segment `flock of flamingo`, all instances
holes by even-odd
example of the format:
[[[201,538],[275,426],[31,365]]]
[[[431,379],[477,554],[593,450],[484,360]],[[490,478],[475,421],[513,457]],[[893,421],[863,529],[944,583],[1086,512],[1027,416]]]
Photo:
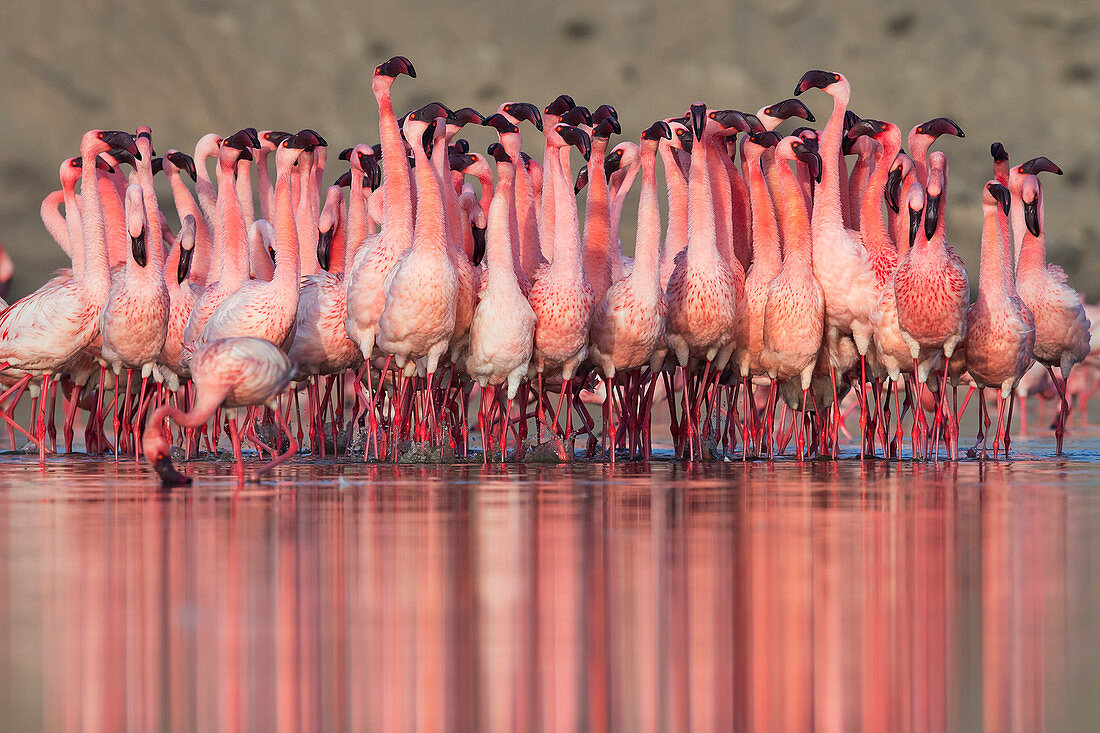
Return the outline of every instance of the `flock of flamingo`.
[[[666,404],[676,456],[690,460],[716,456],[775,457],[794,443],[795,457],[836,456],[847,413],[859,409],[859,456],[902,457],[907,413],[911,458],[959,457],[959,417],[977,389],[980,433],[969,455],[985,456],[989,419],[983,387],[995,393],[998,419],[992,454],[1008,453],[1013,393],[1030,370],[1050,380],[1060,403],[1054,425],[1059,453],[1069,410],[1067,378],[1092,353],[1086,308],[1060,268],[1045,261],[1042,172],[1062,172],[1045,156],[1012,166],[1001,143],[992,144],[993,178],[982,185],[981,263],[975,304],[964,264],[946,241],[947,157],[928,148],[942,135],[964,136],[958,125],[943,116],[912,127],[905,142],[896,123],[858,117],[847,108],[852,88],[843,74],[813,70],[797,81],[795,96],[816,88],[833,98],[825,128],[800,127],[784,137],[773,131],[788,118],[816,119],[793,97],[751,114],[694,103],[686,113],[654,122],[634,141],[608,148],[621,126],[610,104],[591,111],[562,94],[542,110],[529,102],[505,102],[490,116],[433,102],[397,118],[390,89],[400,75],[416,76],[410,60],[397,55],[372,74],[382,143],[356,145],[339,154],[349,167],[332,186],[323,186],[328,143],[313,130],[207,134],[190,155],[171,149],[155,158],[151,132],[89,131],[60,170],[61,188],[42,202],[42,220],[73,265],[0,313],[0,417],[44,453],[58,447],[54,417],[58,387],[63,394],[65,450],[71,452],[77,415],[84,413],[86,451],[143,454],[167,486],[190,481],[173,467],[171,454],[213,451],[228,431],[241,477],[243,440],[271,458],[256,474],[292,457],[306,441],[318,456],[361,451],[365,460],[468,453],[474,400],[483,461],[539,451],[568,460],[583,435],[588,456],[649,458],[654,405]],[[627,194],[641,174],[634,258],[624,255],[618,233]],[[492,128],[498,139],[479,155],[457,134],[471,123]],[[180,227],[174,232],[153,188],[158,172],[168,178]],[[35,399],[29,431],[14,420],[15,403],[27,392]],[[525,123],[541,134],[542,162],[521,150]],[[657,158],[662,160],[669,212],[661,223]],[[571,148],[588,162],[573,179]],[[582,228],[577,194],[587,185]],[[957,386],[969,387],[960,407]]]

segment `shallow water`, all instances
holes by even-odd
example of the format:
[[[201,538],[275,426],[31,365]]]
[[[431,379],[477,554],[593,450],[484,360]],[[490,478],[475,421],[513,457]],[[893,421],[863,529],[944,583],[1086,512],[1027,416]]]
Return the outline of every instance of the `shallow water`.
[[[677,464],[451,466],[297,463],[281,468],[267,482],[238,489],[226,463],[185,463],[196,478],[191,490],[161,493],[143,465],[82,458],[0,456],[0,729],[22,730],[533,730],[961,730],[1097,730],[1100,713],[1100,435],[1073,436],[1066,458],[1052,459],[1049,440],[1017,441],[1014,461],[925,464],[843,461]]]

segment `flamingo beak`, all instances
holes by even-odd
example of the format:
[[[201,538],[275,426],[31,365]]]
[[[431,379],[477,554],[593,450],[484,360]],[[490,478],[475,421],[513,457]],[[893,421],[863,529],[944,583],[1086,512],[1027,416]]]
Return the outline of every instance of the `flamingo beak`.
[[[136,236],[131,235],[131,247],[133,258],[138,265],[144,268],[147,263],[146,236],[144,226],[141,232]]]
[[[182,284],[188,277],[193,259],[194,249],[193,248],[181,248],[180,253],[179,261],[177,269],[177,283]]]
[[[914,245],[920,227],[923,209],[915,210],[909,209],[910,216],[909,237],[909,245],[911,249]]]
[[[902,179],[902,168],[898,166],[890,170],[885,190],[885,198],[888,205],[895,214],[898,214],[900,210],[900,204],[899,197]]]
[[[329,229],[318,232],[318,248],[317,253],[319,265],[326,271],[329,271],[331,263],[331,245],[334,233],[334,227],[330,227]]]
[[[690,121],[695,140],[700,140],[704,131],[706,118],[706,108],[705,104],[700,103],[696,103],[691,105],[690,117]]]
[[[931,239],[937,228],[939,217],[939,211],[941,196],[934,196],[928,195],[925,210],[925,223],[924,223],[926,238]]]
[[[474,242],[474,249],[472,259],[472,265],[479,266],[484,257],[486,249],[486,229],[471,225],[471,231]]]
[[[1036,237],[1040,236],[1041,232],[1038,205],[1038,198],[1037,196],[1032,200],[1023,202],[1025,223],[1029,232]],[[1007,213],[1007,205],[1006,208],[1006,215]]]
[[[160,478],[163,487],[168,488],[190,485],[193,482],[191,478],[177,471],[174,467],[169,456],[161,454],[157,457],[153,464],[154,469]]]

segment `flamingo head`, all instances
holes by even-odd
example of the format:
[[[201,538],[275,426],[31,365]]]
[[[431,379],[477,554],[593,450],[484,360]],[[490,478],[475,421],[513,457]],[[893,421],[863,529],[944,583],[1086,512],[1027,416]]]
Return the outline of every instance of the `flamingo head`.
[[[143,434],[142,441],[143,454],[150,463],[158,475],[162,486],[166,488],[191,485],[191,478],[177,471],[173,465],[169,455],[169,445],[164,437],[161,423],[163,419],[163,412],[159,409],[150,420],[149,425]],[[155,419],[160,415],[162,419]]]
[[[180,231],[177,238],[180,246],[180,253],[177,271],[177,283],[181,284],[188,278],[193,258],[196,230],[196,222],[193,214],[186,214],[183,219]]]
[[[804,73],[794,89],[794,96],[798,96],[802,93],[814,88],[821,89],[834,97],[844,96],[845,103],[850,92],[850,85],[848,81],[842,74],[820,70],[811,70]]]
[[[1041,186],[1037,175],[1031,174],[1025,178],[1021,194],[1023,206],[1025,224],[1029,232],[1036,237],[1040,236],[1042,232],[1041,201]]]
[[[591,139],[587,132],[579,128],[564,123],[560,123],[554,126],[553,131],[560,141],[560,148],[571,145],[577,147],[586,161],[589,159],[591,151]]]
[[[884,194],[887,204],[895,214],[899,213],[900,207],[900,193],[903,181],[913,173],[913,160],[903,151],[898,154],[889,171]]]
[[[147,263],[146,236],[146,215],[141,185],[132,184],[127,187],[125,199],[125,221],[130,240],[131,251],[134,261],[143,268]]]
[[[999,205],[1005,215],[1009,213],[1011,201],[1011,194],[1006,186],[1001,184],[995,180],[988,181],[983,192],[983,205],[992,206]]]
[[[773,129],[783,121],[793,117],[801,118],[809,122],[816,122],[815,117],[804,103],[793,97],[762,108],[757,112],[758,118],[767,120],[764,124],[766,129]],[[771,124],[770,128],[766,126]]]
[[[586,165],[580,168],[577,175],[574,186],[574,193],[577,194],[585,187],[586,187],[589,181],[589,175],[588,166]]]
[[[498,107],[498,112],[508,117],[512,123],[517,125],[522,121],[527,121],[533,124],[539,132],[543,131],[543,122],[542,115],[537,107],[533,104],[525,102],[507,102]]]
[[[282,140],[292,135],[292,133],[278,130],[266,130],[259,133],[258,137],[260,144],[259,148],[262,153],[269,154],[274,151]]]
[[[914,246],[924,210],[925,206],[925,193],[919,182],[914,181],[909,190],[906,202],[906,206],[909,214],[909,245],[911,249]]]

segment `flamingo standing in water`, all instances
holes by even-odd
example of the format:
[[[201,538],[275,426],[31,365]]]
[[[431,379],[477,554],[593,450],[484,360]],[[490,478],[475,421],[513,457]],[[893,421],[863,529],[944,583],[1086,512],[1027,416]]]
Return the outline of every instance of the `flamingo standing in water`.
[[[514,238],[518,236],[518,224],[514,207],[514,190],[517,185],[514,160],[501,143],[491,145],[489,152],[497,162],[499,182],[498,192],[490,203],[486,235],[486,274],[482,291],[474,312],[466,368],[471,377],[480,383],[483,390],[479,415],[479,424],[483,441],[483,459],[487,461],[490,450],[489,409],[492,404],[490,388],[507,383],[507,405],[503,410],[499,448],[500,460],[504,462],[512,404],[522,381],[526,376],[533,350],[536,315],[530,304],[521,291],[516,272],[517,266]]]
[[[13,304],[0,313],[0,371],[19,379],[0,396],[0,405],[11,393],[22,389],[35,375],[44,377],[35,440],[38,446],[40,458],[44,458],[46,409],[52,374],[87,348],[99,334],[99,319],[107,299],[110,285],[103,216],[100,201],[95,162],[98,155],[114,148],[123,148],[136,155],[138,151],[132,135],[118,131],[91,130],[81,138],[82,182],[82,238],[84,245],[83,272],[75,273],[72,279],[54,279],[38,290]],[[6,411],[0,410],[0,417],[25,434]]]
[[[252,473],[253,479],[297,453],[297,444],[275,400],[290,385],[293,369],[290,361],[282,351],[265,339],[244,337],[220,339],[201,345],[191,358],[192,379],[196,392],[191,410],[187,413],[170,404],[163,405],[153,412],[143,436],[143,454],[158,474],[164,486],[169,487],[191,484],[190,478],[176,471],[169,455],[170,446],[164,436],[163,425],[165,418],[171,418],[183,427],[196,428],[202,426],[221,408],[246,407],[265,404],[272,409],[276,420],[289,441],[288,449]],[[236,474],[244,479],[240,434],[234,421],[230,421],[230,431],[236,462]],[[274,455],[274,449],[259,445]]]
[[[813,260],[814,274],[824,291],[825,296],[826,342],[828,346],[835,398],[835,368],[841,367],[839,342],[844,334],[851,334],[861,361],[861,373],[859,387],[856,392],[861,408],[861,436],[865,431],[867,418],[863,390],[865,382],[865,358],[872,339],[871,314],[877,300],[876,280],[868,254],[858,234],[845,226],[841,203],[842,139],[844,135],[845,114],[851,93],[850,83],[842,74],[812,69],[804,74],[795,88],[796,97],[811,88],[820,88],[833,98],[833,108],[819,143],[819,152],[822,162],[821,184],[814,190],[811,223],[813,242]],[[839,399],[834,399],[834,405],[839,418]],[[864,451],[864,444],[861,439],[861,457]]]
[[[615,461],[616,439],[613,397],[620,371],[628,374],[648,365],[652,375],[664,359],[663,349],[659,348],[664,335],[667,303],[660,278],[659,262],[661,238],[661,226],[656,177],[656,156],[660,141],[670,139],[673,133],[667,122],[657,121],[642,133],[640,151],[642,186],[639,204],[634,264],[630,274],[612,285],[594,311],[590,333],[590,356],[609,385],[604,402],[605,427],[608,431],[611,460]],[[629,410],[633,432],[648,431],[648,396],[652,395],[639,373],[635,379],[628,375],[627,392],[620,400],[626,414]],[[643,441],[640,452],[648,456],[648,441]]]
[[[445,134],[445,116],[437,113],[432,120],[422,120],[411,114],[405,121],[405,133],[413,149],[416,181],[416,218],[412,245],[401,254],[386,281],[385,307],[380,318],[377,339],[378,347],[404,371],[397,399],[401,411],[406,399],[406,377],[416,375],[427,376],[428,430],[433,443],[436,437],[433,380],[440,360],[447,352],[454,332],[459,282],[451,258],[439,181],[428,156],[436,141]],[[393,446],[395,457],[398,446],[394,439]],[[418,425],[418,439],[423,437]]]
[[[1006,459],[1009,451],[1008,427],[1005,423],[1005,402],[1030,364],[1036,340],[1036,322],[1031,312],[1016,292],[1011,270],[1011,251],[1008,234],[1008,217],[1011,195],[1008,189],[995,181],[989,181],[982,192],[983,219],[978,298],[967,314],[967,332],[966,351],[968,371],[979,388],[990,387],[998,390],[998,428],[992,449],[996,459],[999,445],[1003,443]],[[984,398],[979,398],[979,427],[984,427]],[[984,430],[980,455],[985,456]]]
[[[743,302],[744,294],[735,292],[734,274],[729,262],[719,251],[715,223],[715,210],[710,177],[707,168],[707,150],[710,140],[703,140],[707,123],[706,104],[694,103],[690,111],[691,130],[694,136],[688,185],[686,256],[676,264],[667,286],[668,308],[666,340],[685,376],[691,360],[702,360],[706,364],[697,397],[685,388],[684,435],[677,438],[679,453],[686,447],[694,454],[701,406],[709,387],[712,366],[716,376],[724,368],[732,352],[739,297]]]
[[[948,373],[947,363],[966,334],[966,315],[969,298],[969,283],[964,263],[946,243],[945,217],[940,214],[941,199],[945,195],[947,171],[946,160],[942,153],[936,152],[930,158],[923,228],[919,229],[915,244],[900,261],[895,276],[895,290],[899,328],[910,350],[918,383],[918,399],[929,374],[937,363],[932,357],[920,362],[921,355],[929,350],[944,357],[935,428],[939,426],[944,414]],[[919,403],[916,407],[918,416],[923,415]]]
[[[150,224],[140,185],[134,184],[127,190],[126,207],[128,229],[131,245],[125,268],[113,277],[107,301],[100,318],[103,360],[118,376],[124,368],[127,372],[125,404],[120,396],[116,401],[114,424],[116,438],[115,455],[117,460],[119,448],[119,407],[129,416],[133,369],[141,372],[141,389],[139,393],[138,416],[144,413],[147,381],[165,344],[170,306],[169,296],[162,272],[164,255],[159,226]],[[139,137],[139,147],[144,142],[143,160],[148,161],[151,148],[144,137]],[[133,423],[135,459],[138,451],[137,440],[141,419]],[[152,171],[147,171],[148,185],[152,184]],[[159,217],[159,212],[154,211],[153,217]]]
[[[788,136],[776,145],[774,154],[777,172],[777,182],[781,196],[779,211],[784,243],[784,256],[780,272],[768,283],[766,304],[763,316],[760,364],[774,380],[767,413],[769,430],[773,418],[779,382],[797,378],[802,392],[800,420],[796,423],[796,448],[799,460],[803,457],[804,444],[802,428],[808,393],[821,346],[824,323],[824,291],[814,274],[812,264],[814,257],[809,215],[797,181],[789,166],[789,161],[796,160],[806,164],[819,178],[823,165],[821,157],[799,138]],[[769,441],[769,456],[773,448]]]
[[[1061,454],[1064,434],[1069,408],[1066,392],[1066,382],[1073,367],[1084,360],[1090,353],[1090,322],[1086,315],[1079,294],[1069,286],[1065,272],[1059,266],[1046,263],[1045,236],[1045,221],[1042,189],[1037,176],[1038,171],[1058,168],[1044,158],[1034,160],[1012,168],[1009,179],[1014,205],[1021,205],[1025,226],[1020,240],[1019,257],[1016,267],[1016,287],[1023,302],[1033,313],[1035,329],[1034,358],[1048,370],[1060,398],[1060,412],[1055,424],[1057,453]],[[1055,366],[1059,368],[1059,375],[1054,372]]]
[[[564,402],[566,409],[566,439],[570,438],[572,407],[572,382],[578,368],[587,356],[587,341],[594,301],[593,292],[582,266],[581,242],[575,197],[572,192],[571,173],[567,153],[570,146],[576,146],[587,160],[590,155],[590,138],[584,131],[569,125],[557,124],[546,131],[548,141],[545,198],[548,194],[557,198],[552,210],[557,220],[554,226],[553,260],[539,271],[530,291],[529,300],[537,319],[532,367],[538,378],[538,408],[540,424],[545,420],[543,405],[545,398],[544,373],[560,370],[563,384],[552,426],[556,425]]]
[[[302,153],[320,142],[311,130],[304,130],[292,137],[284,139],[276,152],[276,170],[275,227],[276,267],[272,281],[248,280],[225,298],[208,320],[196,345],[233,337],[262,337],[288,352],[293,339],[293,328],[298,305],[300,273],[298,257],[299,250],[290,185],[291,170]]]

